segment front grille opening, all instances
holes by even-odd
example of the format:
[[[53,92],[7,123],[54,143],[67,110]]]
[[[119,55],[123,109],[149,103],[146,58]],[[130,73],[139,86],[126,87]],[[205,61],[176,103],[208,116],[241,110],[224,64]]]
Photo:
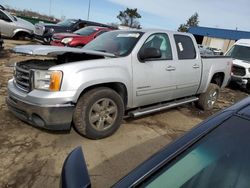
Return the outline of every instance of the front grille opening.
[[[14,77],[15,83],[17,87],[26,92],[29,92],[31,87],[30,86],[30,71],[26,69],[24,69],[18,66],[18,63],[15,68]]]

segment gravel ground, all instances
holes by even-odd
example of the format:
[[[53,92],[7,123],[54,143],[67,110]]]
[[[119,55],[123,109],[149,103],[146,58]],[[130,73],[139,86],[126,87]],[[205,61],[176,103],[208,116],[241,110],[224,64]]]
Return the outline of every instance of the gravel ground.
[[[221,91],[221,95],[213,111],[209,112],[204,112],[199,110],[192,104],[183,106],[141,118],[125,120],[119,130],[111,137],[101,140],[94,141],[86,139],[80,136],[72,129],[70,133],[54,132],[48,132],[35,128],[24,123],[19,120],[8,111],[5,103],[6,89],[7,81],[12,77],[13,67],[14,63],[28,58],[27,56],[23,56],[11,53],[10,49],[17,45],[31,43],[22,41],[5,40],[5,49],[0,55],[0,159],[0,187],[58,187],[59,183],[61,167],[65,158],[71,150],[78,146],[82,146],[93,185],[93,187],[109,187],[118,180],[148,157],[175,139],[179,137],[203,120],[218,111],[227,107],[244,98],[249,95],[239,90],[227,88]]]

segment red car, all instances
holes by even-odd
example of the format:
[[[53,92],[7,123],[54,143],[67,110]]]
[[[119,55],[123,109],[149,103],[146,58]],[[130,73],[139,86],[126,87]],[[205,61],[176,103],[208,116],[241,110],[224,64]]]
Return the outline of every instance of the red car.
[[[57,33],[52,36],[52,40],[50,44],[54,46],[61,46],[78,47],[82,47],[91,41],[95,38],[103,33],[112,30],[111,28],[94,26],[89,26],[78,30],[73,33]]]

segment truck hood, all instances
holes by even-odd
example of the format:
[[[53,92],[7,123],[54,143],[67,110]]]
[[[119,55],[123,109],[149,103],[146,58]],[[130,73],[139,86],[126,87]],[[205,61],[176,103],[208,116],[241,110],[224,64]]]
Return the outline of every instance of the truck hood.
[[[233,64],[236,65],[241,66],[247,69],[249,69],[250,67],[250,62],[242,60],[234,59],[233,60]]]
[[[33,24],[23,19],[16,17],[17,21],[14,23],[16,23],[18,27],[32,31],[34,31],[35,27]]]
[[[83,49],[85,48],[77,49],[79,48],[63,47],[52,46],[40,45],[19,45],[21,46],[17,46],[12,50],[16,53],[26,54],[31,55],[46,56],[55,57],[59,55],[62,55],[66,53],[86,54],[93,55],[108,57],[115,57],[115,55],[110,53],[96,51],[88,50]]]

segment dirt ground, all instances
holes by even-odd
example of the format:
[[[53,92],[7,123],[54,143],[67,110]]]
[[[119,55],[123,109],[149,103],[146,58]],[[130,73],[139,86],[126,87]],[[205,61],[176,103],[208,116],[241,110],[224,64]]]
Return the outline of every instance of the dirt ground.
[[[94,187],[110,187],[110,186],[151,155],[192,128],[200,122],[214,113],[231,105],[247,96],[247,94],[239,90],[227,88],[222,90],[219,100],[212,112],[204,112],[199,110],[192,104],[187,105],[152,115],[137,119],[124,120],[120,129],[111,137],[101,140],[94,141],[86,139],[80,136],[73,130],[69,133],[48,132],[35,128],[24,123],[19,120],[9,112],[5,104],[6,88],[7,82],[12,76],[13,67],[14,63],[27,58],[27,57],[11,53],[10,49],[16,45],[30,43],[10,40],[5,40],[5,49],[0,58],[0,187],[4,188],[15,187],[59,187],[60,173],[64,160],[71,150],[78,146],[83,148],[90,176]]]

